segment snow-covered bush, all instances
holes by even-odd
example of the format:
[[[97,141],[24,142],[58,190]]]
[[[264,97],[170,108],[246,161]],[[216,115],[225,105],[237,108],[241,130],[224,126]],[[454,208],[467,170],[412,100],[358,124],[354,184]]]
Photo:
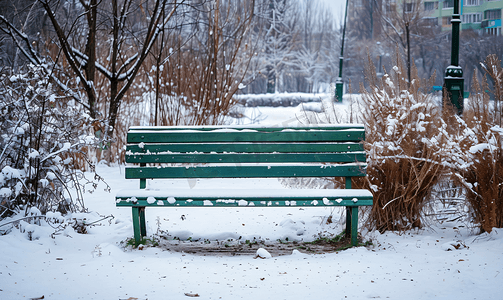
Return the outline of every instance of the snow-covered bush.
[[[397,57],[395,66],[391,72],[384,75],[381,81],[375,77],[375,70],[370,60],[366,70],[368,89],[362,89],[362,98],[365,104],[363,117],[366,128],[366,148],[369,162],[367,182],[358,182],[356,186],[363,186],[371,189],[374,195],[374,205],[369,215],[368,224],[370,228],[382,231],[389,230],[404,230],[422,225],[428,208],[432,202],[431,192],[442,194],[444,202],[454,203],[462,213],[459,217],[479,226],[482,232],[486,231],[490,232],[493,227],[503,227],[503,152],[500,99],[503,93],[501,62],[493,57],[487,59],[483,66],[494,82],[496,101],[490,101],[486,91],[488,87],[484,80],[480,85],[475,76],[471,94],[462,117],[455,114],[453,108],[446,104],[442,108],[429,93],[434,77],[429,80],[420,80],[414,69],[410,84],[405,78],[405,71],[401,59]]]
[[[455,141],[456,151],[450,151],[454,155],[449,156],[454,181],[461,185],[465,190],[466,203],[469,209],[470,221],[476,224],[480,227],[481,232],[491,232],[493,227],[503,228],[503,130],[501,122],[501,111],[499,99],[503,94],[503,90],[501,61],[494,56],[489,56],[483,66],[487,73],[494,80],[494,89],[495,101],[490,101],[489,96],[486,92],[489,88],[485,79],[480,83],[474,75],[472,92],[463,114],[463,119],[458,117],[450,121],[457,126],[452,126],[450,135]]]
[[[370,188],[374,196],[374,203],[368,219],[369,227],[380,231],[393,230],[405,230],[423,225],[424,210],[430,193],[445,171],[445,157],[449,154],[442,148],[443,135],[438,129],[445,127],[441,117],[441,108],[437,105],[429,92],[434,81],[434,75],[428,80],[420,80],[414,67],[410,84],[407,79],[407,72],[399,55],[396,55],[394,68],[380,79],[376,77],[375,68],[370,58],[366,70],[367,89],[362,88],[362,99],[364,103],[363,120],[366,130],[365,148],[368,154],[368,176],[365,182],[358,181],[355,185]]]
[[[43,215],[52,210],[65,214],[66,212],[84,211],[83,194],[85,188],[82,184],[83,180],[83,172],[77,170],[88,162],[86,155],[86,147],[97,142],[93,136],[86,136],[91,123],[89,116],[77,105],[67,97],[58,93],[49,80],[44,68],[31,65],[15,74],[5,70],[0,75],[0,219],[20,212],[26,216],[35,209]],[[99,180],[99,175],[92,180]],[[93,181],[86,181],[93,186]]]

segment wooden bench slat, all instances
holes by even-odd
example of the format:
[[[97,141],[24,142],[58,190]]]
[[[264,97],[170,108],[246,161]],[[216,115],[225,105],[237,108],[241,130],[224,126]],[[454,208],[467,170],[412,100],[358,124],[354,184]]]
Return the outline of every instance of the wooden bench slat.
[[[221,189],[213,189],[209,190],[203,189],[189,190],[174,189],[166,191],[154,190],[121,190],[116,197],[116,206],[209,206],[222,207],[245,206],[249,207],[258,206],[363,206],[372,205],[372,195],[368,190],[362,189],[337,190],[333,189],[301,189],[247,190]]]
[[[355,202],[353,199],[343,198],[324,199],[330,204],[324,204],[323,199],[309,199],[305,200],[292,198],[284,199],[275,198],[274,200],[267,198],[258,198],[251,199],[243,197],[238,200],[228,199],[179,199],[175,202],[165,197],[161,198],[155,197],[155,202],[150,201],[145,198],[144,199],[136,198],[134,202],[129,198],[122,199],[117,197],[116,207],[132,207],[136,206],[141,207],[222,207],[280,207],[289,206],[293,207],[310,206],[369,206],[373,204],[372,198],[368,199],[359,199]]]
[[[357,165],[353,164],[341,165],[300,165],[296,165],[246,166],[210,166],[206,165],[194,167],[138,167],[126,168],[125,173],[126,179],[148,179],[171,178],[239,178],[290,177],[343,177],[366,176],[366,165]]]
[[[272,153],[255,153],[251,154],[233,153],[208,154],[208,153],[181,154],[179,153],[150,155],[151,154],[141,155],[127,155],[127,162],[132,163],[269,163],[292,162],[331,162],[335,163],[340,162],[348,163],[355,162],[366,162],[366,157],[365,153],[361,152],[359,153],[280,153],[276,154]]]
[[[353,142],[358,142],[364,140],[365,134],[363,129],[348,130],[334,131],[309,130],[301,131],[282,131],[268,132],[246,131],[225,131],[221,132],[215,131],[209,131],[205,132],[197,131],[133,131],[128,134],[127,139],[128,143],[154,142],[159,143],[185,143],[196,142],[200,143],[205,142],[269,142],[332,142],[336,141]]]
[[[312,142],[310,143],[234,143],[166,143],[160,144],[158,143],[128,144],[126,150],[126,155],[140,153],[145,153],[154,154],[165,152],[184,153],[189,152],[198,152],[209,153],[213,152],[220,153],[228,152],[247,153],[298,153],[351,152],[357,152],[364,151],[364,147],[362,143],[328,143],[324,142],[318,143]]]
[[[286,188],[264,189],[240,189],[224,188],[202,189],[181,189],[179,188],[164,190],[153,188],[155,189],[128,189],[122,190],[117,193],[118,197],[134,196],[139,197],[155,196],[157,197],[169,194],[169,196],[190,198],[189,196],[200,198],[205,197],[215,198],[238,197],[242,195],[252,195],[256,197],[303,197],[307,198],[312,197],[371,197],[372,193],[365,189],[304,189]]]
[[[194,126],[132,126],[129,128],[129,132],[138,131],[181,131],[194,130],[198,131],[233,130],[241,131],[252,130],[263,132],[269,132],[289,130],[335,130],[358,129],[364,129],[364,124],[327,124],[323,125],[317,124],[312,125],[298,126],[274,127],[268,127],[248,125],[216,125]]]

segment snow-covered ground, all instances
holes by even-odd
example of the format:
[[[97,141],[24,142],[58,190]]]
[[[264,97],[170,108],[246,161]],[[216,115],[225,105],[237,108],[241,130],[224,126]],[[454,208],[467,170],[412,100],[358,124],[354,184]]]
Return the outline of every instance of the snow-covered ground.
[[[147,247],[142,250],[125,249],[124,242],[132,236],[131,209],[115,207],[114,196],[119,189],[139,186],[136,180],[124,180],[124,166],[110,167],[100,164],[96,170],[112,188],[111,193],[106,191],[102,183],[95,192],[85,194],[86,205],[93,213],[85,215],[87,223],[99,221],[88,228],[88,234],[79,234],[69,227],[54,234],[55,230],[48,225],[38,226],[21,221],[20,228],[0,237],[0,299],[81,299],[187,299],[196,296],[200,299],[363,299],[367,298],[400,299],[501,299],[503,290],[503,229],[494,229],[491,234],[476,235],[468,228],[458,223],[437,224],[430,228],[399,235],[392,233],[362,232],[365,240],[371,240],[374,246],[354,248],[336,253],[311,255],[293,251],[291,255],[276,256],[264,260],[253,256],[205,256],[166,251],[155,247]],[[259,239],[269,243],[282,239],[313,241],[320,234],[337,234],[345,228],[341,222],[325,223],[326,217],[333,214],[336,220],[341,217],[340,212],[326,208],[173,208],[169,209],[147,209],[148,236],[162,230],[181,238],[220,240],[235,239],[247,240]],[[168,183],[155,182],[179,188],[271,188],[282,187],[278,180],[222,180],[176,181]],[[299,108],[283,107],[247,108],[248,120],[264,124],[296,125],[303,114]],[[77,213],[76,218],[84,217]]]

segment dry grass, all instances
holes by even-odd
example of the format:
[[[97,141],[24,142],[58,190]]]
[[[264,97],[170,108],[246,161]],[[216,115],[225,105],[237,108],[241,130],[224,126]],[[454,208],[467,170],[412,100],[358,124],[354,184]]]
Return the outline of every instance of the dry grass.
[[[490,101],[489,96],[486,92],[489,88],[485,79],[479,82],[475,74],[472,95],[465,110],[463,119],[458,122],[458,133],[462,156],[453,172],[454,180],[465,188],[467,204],[470,210],[471,221],[478,224],[481,232],[490,232],[495,227],[499,228],[503,227],[503,165],[501,117],[501,105],[499,101],[503,93],[501,61],[491,54],[486,60],[484,64],[487,73],[493,81],[495,101]]]
[[[502,186],[503,182],[503,157],[501,151],[501,143],[499,143],[499,149],[493,152],[488,150],[480,151],[475,154],[473,164],[466,170],[462,173],[465,182],[470,184],[470,188],[467,191],[466,199],[472,212],[474,222],[480,225],[481,232],[491,232],[492,228],[499,228],[503,227],[503,190]]]
[[[418,78],[417,71],[414,66],[410,84],[407,80],[406,71],[401,57],[397,54],[395,58],[396,67],[380,79],[376,77],[375,68],[370,58],[366,70],[367,89],[361,88],[365,105],[363,116],[366,132],[365,146],[369,156],[368,176],[365,181],[355,182],[355,186],[368,188],[374,193],[374,205],[370,211],[367,226],[371,229],[376,229],[382,232],[388,230],[402,231],[423,225],[424,209],[428,202],[429,195],[444,173],[446,168],[443,163],[446,153],[440,145],[439,130],[442,126],[440,109],[434,102],[430,92],[434,77],[424,80]]]

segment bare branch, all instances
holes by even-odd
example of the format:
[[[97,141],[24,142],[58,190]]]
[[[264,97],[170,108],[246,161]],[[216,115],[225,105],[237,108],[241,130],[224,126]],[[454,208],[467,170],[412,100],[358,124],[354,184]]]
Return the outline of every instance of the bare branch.
[[[37,55],[31,44],[27,35],[21,32],[1,15],[0,16],[0,21],[4,23],[7,27],[7,29],[0,27],[0,31],[1,30],[9,35],[13,40],[16,46],[31,63],[43,67],[46,72],[51,78],[64,92],[69,94],[72,98],[84,107],[84,108],[89,109],[89,106],[82,100],[80,96],[71,89],[58,78],[52,71],[48,69],[46,64],[44,64],[42,59]],[[16,35],[23,41],[26,46],[26,48],[21,44]]]

